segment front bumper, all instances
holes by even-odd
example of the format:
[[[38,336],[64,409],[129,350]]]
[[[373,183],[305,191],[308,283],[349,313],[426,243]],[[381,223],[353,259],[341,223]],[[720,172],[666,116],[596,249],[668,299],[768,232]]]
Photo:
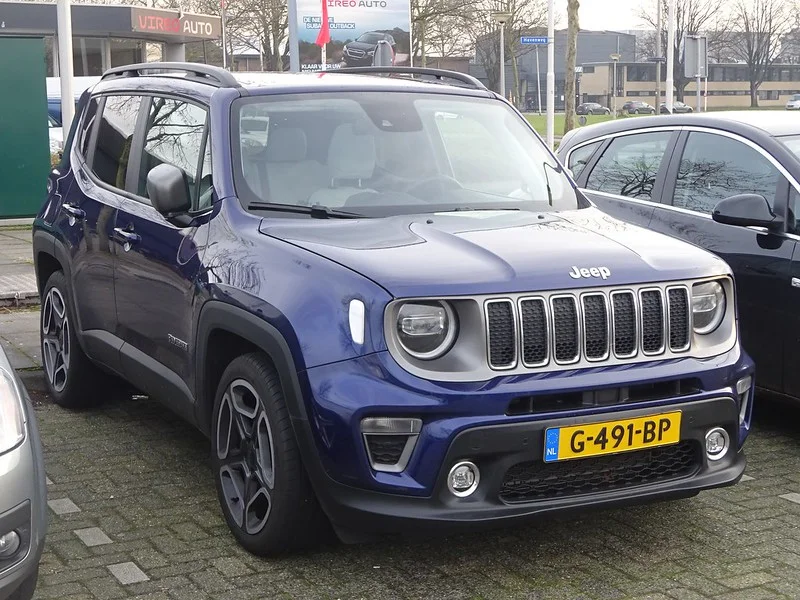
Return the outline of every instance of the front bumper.
[[[305,462],[320,501],[333,523],[342,529],[376,532],[401,532],[413,524],[449,529],[518,520],[559,511],[694,495],[701,490],[736,483],[744,471],[745,459],[741,449],[749,429],[753,393],[751,388],[746,409],[740,420],[740,404],[735,392],[736,381],[753,373],[753,363],[736,348],[727,354],[704,361],[691,359],[639,365],[627,369],[601,368],[540,376],[499,377],[491,382],[441,385],[422,381],[404,372],[384,353],[309,370],[304,384],[309,421],[296,423]],[[525,464],[542,468],[545,430],[552,427],[630,418],[677,410],[682,412],[680,444],[693,446],[692,464],[675,476],[646,478],[645,482],[558,491],[540,497],[508,497],[509,468]],[[702,385],[697,393],[679,398],[664,398],[648,402],[515,416],[505,414],[510,401],[522,393],[595,389],[677,377],[696,377]],[[372,471],[359,429],[362,417],[382,415],[422,418],[424,424],[409,464],[401,474]],[[477,491],[467,498],[457,498],[447,489],[446,478],[451,467],[460,460],[468,460],[479,466],[481,477]],[[710,427],[723,427],[731,439],[731,448],[723,459],[710,462],[704,452],[704,437]],[[542,477],[558,477],[564,463],[549,463]],[[569,462],[588,465],[591,458]]]

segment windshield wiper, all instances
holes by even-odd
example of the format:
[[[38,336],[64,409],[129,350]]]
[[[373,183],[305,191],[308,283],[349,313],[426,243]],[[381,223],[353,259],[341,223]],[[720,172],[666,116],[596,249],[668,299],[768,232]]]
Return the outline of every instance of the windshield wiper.
[[[348,219],[361,218],[365,218],[365,215],[333,209],[322,205],[305,206],[258,202],[252,202],[246,207],[250,210],[257,210],[283,212],[301,214],[306,214],[313,218],[321,219],[336,218]]]

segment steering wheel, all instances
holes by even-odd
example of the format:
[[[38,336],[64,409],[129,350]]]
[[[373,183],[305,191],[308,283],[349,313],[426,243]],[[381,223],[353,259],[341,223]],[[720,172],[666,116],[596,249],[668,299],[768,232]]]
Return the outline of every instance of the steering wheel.
[[[438,174],[414,183],[407,187],[405,191],[411,195],[423,198],[428,197],[434,194],[452,190],[460,190],[464,188],[456,179],[450,176],[442,174]]]

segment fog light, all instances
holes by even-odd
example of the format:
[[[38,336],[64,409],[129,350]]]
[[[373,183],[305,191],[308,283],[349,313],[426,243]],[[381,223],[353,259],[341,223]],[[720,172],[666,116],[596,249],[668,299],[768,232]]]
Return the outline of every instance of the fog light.
[[[705,442],[707,455],[708,459],[714,461],[719,460],[725,456],[729,447],[729,437],[726,430],[720,427],[716,427],[709,430],[705,436]]]
[[[479,470],[476,465],[471,462],[465,461],[458,463],[451,468],[448,477],[448,487],[451,493],[458,497],[466,497],[472,494],[477,488],[480,478]]]
[[[20,545],[20,538],[16,531],[11,531],[0,537],[0,559],[12,557],[16,553]]]

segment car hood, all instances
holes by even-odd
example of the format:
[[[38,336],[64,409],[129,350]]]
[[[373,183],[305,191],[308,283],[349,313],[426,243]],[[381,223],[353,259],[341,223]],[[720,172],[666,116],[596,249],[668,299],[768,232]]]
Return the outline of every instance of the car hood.
[[[380,219],[279,221],[265,218],[260,225],[260,232],[328,258],[357,272],[379,284],[395,297],[448,296],[522,292],[678,280],[730,273],[729,268],[721,259],[693,245],[616,220],[594,208],[553,214],[518,211],[474,211],[398,216]],[[609,276],[572,277],[575,269],[607,269]]]
[[[364,42],[355,41],[347,43],[346,47],[353,49],[358,49],[366,51],[372,50],[376,48],[377,44],[372,44]]]

